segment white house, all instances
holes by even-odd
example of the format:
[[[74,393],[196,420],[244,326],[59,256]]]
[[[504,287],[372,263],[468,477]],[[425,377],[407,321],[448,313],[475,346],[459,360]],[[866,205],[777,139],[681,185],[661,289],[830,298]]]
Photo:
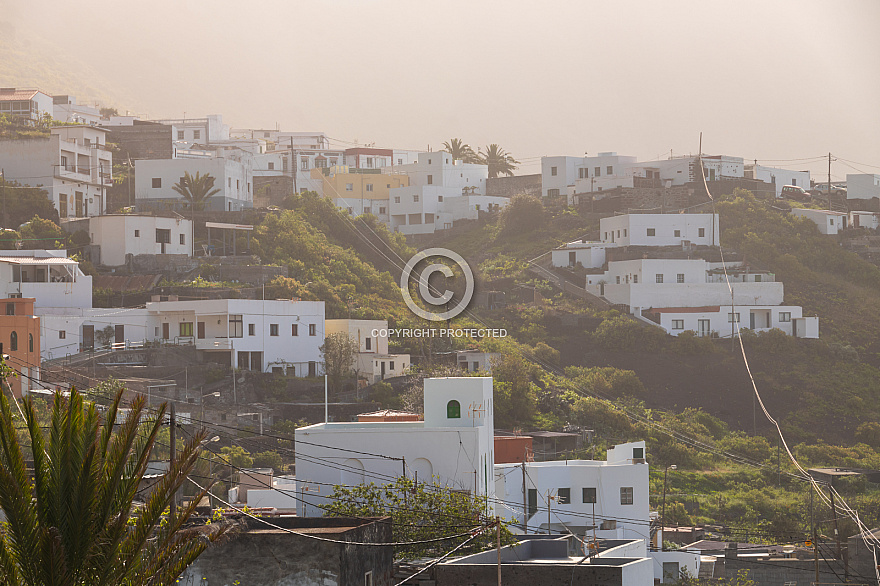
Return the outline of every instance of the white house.
[[[499,210],[509,203],[509,199],[505,197],[477,195],[464,195],[459,188],[434,185],[391,188],[388,202],[390,226],[392,230],[407,234],[429,234],[439,230],[451,228],[456,220],[477,219],[481,211],[491,212]]]
[[[497,509],[500,516],[514,524],[518,533],[540,532],[569,530],[576,534],[584,535],[587,527],[597,526],[596,537],[608,539],[642,539],[648,542],[651,537],[649,523],[649,476],[645,456],[645,441],[617,445],[608,450],[606,461],[576,460],[495,464],[496,496],[505,505]],[[525,465],[525,482],[519,469]],[[522,514],[527,506],[525,520]]]
[[[482,372],[487,374],[491,374],[493,361],[500,359],[501,353],[485,352],[477,350],[461,350],[455,352],[456,364],[463,370],[469,372]]]
[[[855,228],[863,228],[876,230],[880,225],[880,214],[873,212],[853,210],[849,212],[849,219],[848,226]]]
[[[152,255],[165,254],[192,255],[193,237],[193,228],[192,221],[179,216],[168,217],[149,215],[121,214],[112,214],[89,218],[87,230],[90,235],[92,244],[100,248],[99,264],[110,266],[124,266],[128,255],[148,254]]]
[[[419,187],[432,185],[446,187],[455,188],[461,193],[485,194],[485,184],[488,177],[488,166],[479,164],[465,163],[460,160],[454,160],[450,154],[443,151],[418,153],[416,162],[395,167],[395,171],[405,173],[409,178],[410,185]]]
[[[555,267],[573,267],[580,265],[585,268],[598,268],[604,266],[606,259],[606,250],[617,246],[617,243],[609,243],[588,241],[584,239],[567,243],[560,247],[551,251],[551,264]]]
[[[377,382],[386,378],[403,375],[410,366],[410,354],[390,354],[388,344],[388,320],[369,320],[331,319],[325,321],[325,331],[327,336],[336,333],[343,332],[358,343],[358,352],[355,366],[359,375],[367,378],[370,383]]]
[[[604,218],[600,219],[600,240],[605,243],[615,243],[621,246],[679,246],[686,243],[701,246],[718,246],[720,239],[719,218],[717,214],[695,213],[672,213],[668,214],[629,214]]]
[[[106,145],[106,130],[91,126],[63,126],[51,128],[49,138],[32,138],[0,141],[0,164],[6,180],[45,189],[62,218],[95,216],[103,213],[106,203],[106,189],[112,185],[112,153]]]
[[[210,144],[217,141],[230,140],[230,127],[222,122],[222,115],[217,115],[209,115],[203,118],[162,119],[151,121],[172,126],[172,139],[183,147],[189,144]]]
[[[831,235],[835,235],[847,227],[848,219],[848,214],[844,212],[839,212],[830,210],[795,208],[791,208],[791,214],[795,216],[809,219],[815,223],[822,234]]]
[[[403,474],[420,482],[435,482],[448,489],[465,490],[487,498],[490,511],[494,510],[495,482],[493,473],[494,453],[493,402],[492,379],[484,377],[464,377],[460,378],[429,378],[424,380],[424,422],[329,422],[298,428],[295,433],[297,485],[304,502],[299,513],[305,516],[320,516],[335,485],[388,484]]]
[[[585,193],[610,189],[620,186],[633,186],[632,176],[636,175],[644,176],[643,171],[638,168],[636,157],[619,155],[615,152],[601,152],[594,156],[573,157],[565,156],[542,157],[542,195],[551,197],[576,193]]]
[[[759,180],[770,184],[774,184],[777,198],[781,197],[782,191],[782,187],[787,185],[798,186],[808,190],[811,184],[809,171],[794,171],[785,169],[769,167],[755,164],[746,164],[744,167],[744,177]]]
[[[38,90],[34,89],[0,88],[0,113],[16,118],[29,120],[33,122],[39,121],[46,114],[53,115],[53,100],[51,96]]]
[[[148,302],[145,307],[151,318],[152,331],[147,330],[148,338],[179,344],[193,344],[199,352],[211,355],[212,361],[233,365],[239,369],[281,373],[297,376],[318,376],[320,369],[321,356],[319,348],[324,342],[324,303],[316,301],[227,299],[216,300]]]
[[[214,187],[221,191],[208,199],[206,209],[224,211],[236,211],[253,206],[253,174],[252,157],[244,156],[238,160],[231,158],[156,159],[144,159],[135,161],[135,198],[139,209],[159,209],[182,206],[184,202],[183,197],[172,188],[179,182],[186,172],[203,175],[209,174],[215,179]]]
[[[869,174],[860,173],[856,174],[846,174],[847,199],[870,199],[880,197],[880,174]]]
[[[649,258],[609,262],[607,271],[601,274],[587,274],[586,287],[589,292],[604,297],[613,303],[627,305],[635,314],[642,309],[662,307],[697,307],[735,303],[739,305],[777,305],[783,302],[783,283],[775,281],[775,275],[764,271],[757,271],[743,265],[728,265],[733,291],[732,298],[720,263],[711,263],[703,259],[658,259]]]
[[[52,97],[53,101],[53,119],[63,122],[92,125],[96,125],[102,122],[100,111],[97,107],[78,104],[74,96],[66,95],[56,95]]]
[[[54,307],[92,307],[92,277],[84,274],[79,268],[79,263],[75,260],[68,258],[66,250],[0,250],[0,283],[3,298],[20,297],[35,297],[35,308]]]
[[[737,335],[737,326],[757,332],[763,332],[776,328],[793,337],[806,338],[819,338],[818,317],[804,317],[801,306],[775,305],[733,305],[725,305],[697,307],[674,307],[654,308],[642,310],[642,316],[660,325],[670,334],[677,335],[685,331],[692,331],[701,337],[710,336],[727,337]]]

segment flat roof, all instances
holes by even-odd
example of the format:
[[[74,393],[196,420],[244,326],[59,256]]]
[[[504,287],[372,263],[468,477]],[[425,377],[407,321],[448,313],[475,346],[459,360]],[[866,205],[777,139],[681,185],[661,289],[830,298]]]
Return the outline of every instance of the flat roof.
[[[0,256],[0,262],[11,264],[32,264],[55,265],[76,265],[79,263],[71,258],[57,257],[42,258],[30,257],[20,257]]]
[[[255,227],[252,225],[236,224],[213,222],[206,222],[205,224],[206,228],[228,229],[239,230],[243,230],[252,231]]]

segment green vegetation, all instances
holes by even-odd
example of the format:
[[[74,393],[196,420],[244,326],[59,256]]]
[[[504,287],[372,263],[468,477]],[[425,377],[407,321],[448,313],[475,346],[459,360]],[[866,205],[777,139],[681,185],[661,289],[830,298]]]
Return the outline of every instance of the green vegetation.
[[[172,189],[181,195],[187,203],[190,209],[195,210],[204,210],[208,199],[215,194],[220,193],[220,189],[214,187],[215,182],[215,178],[209,174],[202,175],[198,172],[193,176],[187,171],[177,184],[172,185]]]
[[[393,483],[383,486],[377,486],[373,483],[354,486],[335,486],[330,498],[332,502],[326,507],[325,516],[390,517],[393,525],[393,540],[397,542],[409,542],[433,539],[440,536],[466,534],[460,537],[440,542],[395,547],[395,556],[401,559],[410,559],[439,556],[468,540],[467,529],[487,524],[487,503],[484,497],[472,498],[468,493],[451,490],[439,485],[436,481],[416,482],[412,479],[400,477]],[[457,552],[462,555],[477,552],[495,543],[495,530],[485,533]],[[505,526],[501,530],[503,544],[513,543],[515,539]]]

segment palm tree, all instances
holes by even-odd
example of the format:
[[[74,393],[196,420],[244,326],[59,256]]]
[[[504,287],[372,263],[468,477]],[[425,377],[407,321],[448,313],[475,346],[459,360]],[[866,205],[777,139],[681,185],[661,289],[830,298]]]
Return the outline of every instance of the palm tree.
[[[458,138],[454,138],[443,143],[443,147],[445,151],[452,155],[453,160],[461,160],[465,163],[477,163],[477,155],[470,146]]]
[[[486,147],[485,151],[481,149],[479,155],[479,162],[488,166],[488,174],[489,178],[496,178],[501,175],[513,176],[513,171],[516,169],[519,162],[497,144],[493,143]]]
[[[219,188],[214,188],[215,178],[209,174],[201,175],[197,171],[195,176],[190,175],[188,171],[184,175],[178,183],[172,186],[173,190],[182,195],[193,210],[203,210],[207,199],[221,191]]]
[[[204,433],[195,435],[139,508],[133,504],[163,421],[164,405],[154,418],[146,418],[144,397],[137,397],[122,424],[116,424],[123,390],[118,391],[102,419],[93,403],[86,403],[74,388],[67,399],[58,391],[52,400],[49,425],[44,433],[30,397],[14,414],[4,393],[0,395],[0,504],[7,520],[0,530],[0,584],[95,586],[170,585],[222,531],[208,532],[182,528],[204,494],[199,495],[176,514],[165,513],[172,499],[195,465]],[[33,465],[32,475],[27,469],[24,451],[17,435],[20,430],[29,442]],[[12,422],[26,425],[26,433]]]

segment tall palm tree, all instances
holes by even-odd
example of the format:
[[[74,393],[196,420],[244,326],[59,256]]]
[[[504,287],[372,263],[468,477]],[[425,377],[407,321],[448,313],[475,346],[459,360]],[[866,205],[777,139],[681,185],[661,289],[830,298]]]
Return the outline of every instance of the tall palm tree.
[[[207,534],[196,529],[181,529],[204,494],[174,515],[164,512],[196,463],[203,434],[196,434],[145,500],[144,506],[136,507],[134,501],[163,420],[164,405],[155,418],[145,419],[145,401],[139,396],[121,424],[115,424],[123,391],[117,393],[102,419],[93,403],[86,403],[75,389],[66,399],[57,391],[52,402],[49,426],[44,432],[31,399],[22,401],[23,423],[4,394],[0,394],[0,503],[7,520],[0,530],[0,583],[40,586],[150,586],[171,584],[222,531]],[[14,421],[26,424],[34,472],[29,473]]]
[[[221,191],[219,188],[214,188],[215,178],[209,174],[202,175],[198,172],[193,176],[186,172],[178,183],[172,186],[172,189],[183,196],[193,210],[203,210],[207,199]]]
[[[496,178],[501,175],[513,176],[513,171],[516,169],[519,162],[497,144],[492,143],[485,150],[481,149],[478,156],[480,163],[488,166],[488,170],[489,178]]]
[[[469,145],[465,143],[459,138],[454,138],[443,143],[443,147],[445,151],[452,155],[453,160],[461,160],[466,163],[477,163],[477,155]]]

